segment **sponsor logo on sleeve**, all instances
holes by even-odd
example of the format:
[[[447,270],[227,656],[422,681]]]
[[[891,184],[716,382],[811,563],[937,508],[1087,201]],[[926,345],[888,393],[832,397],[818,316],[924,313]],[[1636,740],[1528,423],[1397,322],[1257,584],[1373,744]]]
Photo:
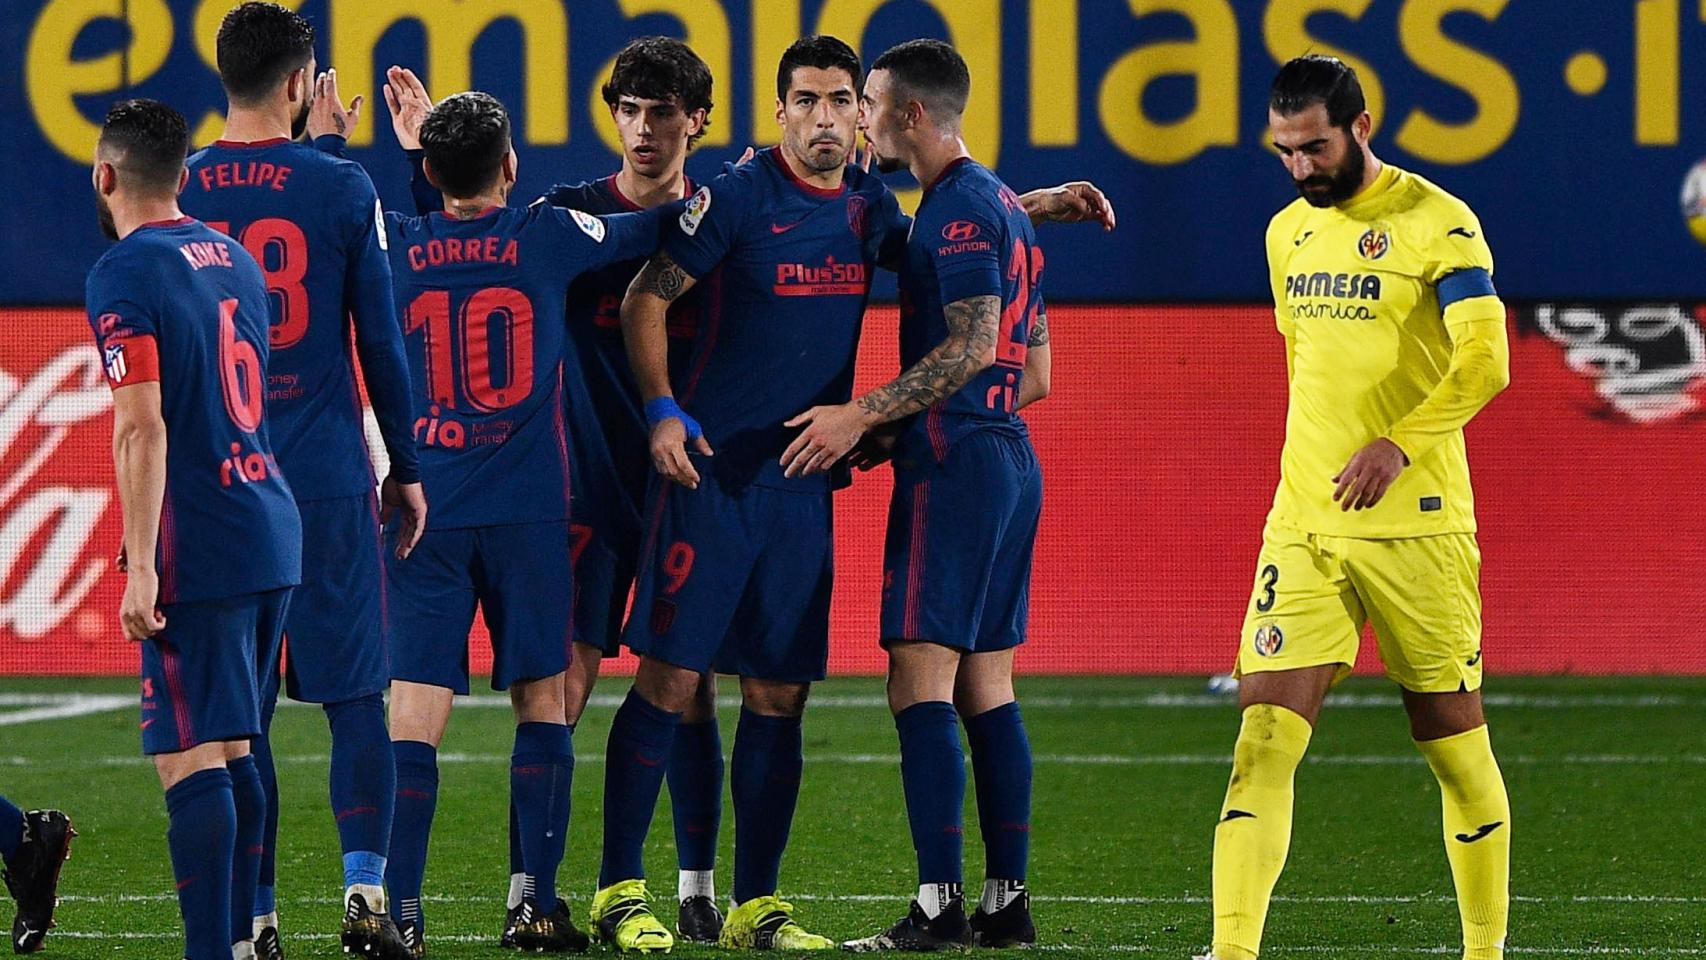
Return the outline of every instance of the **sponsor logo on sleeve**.
[[[597,217],[578,210],[570,209],[569,214],[580,229],[597,243],[602,243],[605,238],[607,229],[604,221]]]
[[[121,384],[129,371],[125,350],[124,341],[120,340],[107,344],[104,348],[104,363],[106,372],[109,379],[113,384]]]
[[[375,204],[375,229],[379,247],[383,251],[388,251],[388,238],[382,203],[376,199]]]
[[[940,234],[945,243],[937,248],[936,253],[938,257],[947,257],[966,253],[983,252],[994,249],[993,244],[988,240],[981,238],[981,228],[977,223],[967,220],[957,220],[950,222],[943,227]]]
[[[691,199],[679,219],[679,225],[683,232],[690,236],[696,235],[697,230],[704,217],[710,208],[712,199],[709,187],[705,186],[700,188]]]

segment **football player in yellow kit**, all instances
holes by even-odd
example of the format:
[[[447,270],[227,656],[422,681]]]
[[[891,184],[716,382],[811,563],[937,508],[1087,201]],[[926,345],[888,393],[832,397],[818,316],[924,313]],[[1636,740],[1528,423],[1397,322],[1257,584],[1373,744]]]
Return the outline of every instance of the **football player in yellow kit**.
[[[1210,960],[1255,960],[1272,891],[1290,845],[1294,776],[1329,688],[1352,670],[1364,622],[1372,622],[1387,675],[1400,686],[1413,737],[1441,785],[1445,841],[1463,922],[1464,960],[1501,960],[1506,936],[1511,814],[1483,715],[1478,546],[1463,427],[1509,381],[1505,311],[1492,284],[1492,258],[1479,221],[1464,203],[1422,178],[1382,162],[1369,150],[1370,118],[1356,73],[1337,59],[1309,55],[1284,65],[1273,84],[1269,112],[1273,142],[1302,197],[1274,216],[1266,237],[1277,323],[1286,348],[1289,400],[1280,482],[1267,523],[1237,657],[1242,713],[1230,782],[1215,835],[1213,870],[1214,929]]]

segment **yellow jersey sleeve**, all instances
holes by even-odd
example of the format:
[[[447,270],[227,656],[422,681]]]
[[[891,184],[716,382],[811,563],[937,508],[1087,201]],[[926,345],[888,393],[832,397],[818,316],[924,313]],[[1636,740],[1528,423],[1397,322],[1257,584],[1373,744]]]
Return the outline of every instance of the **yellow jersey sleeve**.
[[[1433,199],[1423,221],[1430,228],[1431,244],[1421,278],[1435,288],[1442,311],[1442,319],[1448,328],[1477,320],[1504,318],[1504,308],[1492,284],[1494,266],[1492,253],[1479,220],[1466,204],[1445,195]]]

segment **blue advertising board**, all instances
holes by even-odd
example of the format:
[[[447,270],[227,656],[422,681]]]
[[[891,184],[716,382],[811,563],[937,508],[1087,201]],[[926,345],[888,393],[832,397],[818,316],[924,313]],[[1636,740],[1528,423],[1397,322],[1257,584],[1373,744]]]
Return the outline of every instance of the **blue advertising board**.
[[[1477,209],[1498,258],[1500,289],[1511,299],[1706,296],[1706,254],[1686,228],[1677,200],[1685,175],[1706,150],[1706,4],[1676,0],[286,0],[318,25],[320,64],[337,67],[344,96],[366,95],[368,107],[350,153],[369,167],[388,205],[407,206],[406,172],[376,93],[384,68],[394,63],[417,68],[435,97],[472,87],[497,94],[516,114],[522,198],[557,181],[597,177],[615,169],[614,129],[597,94],[615,52],[632,37],[659,32],[684,37],[709,63],[717,80],[711,132],[688,166],[703,177],[750,145],[776,142],[774,75],[779,52],[801,33],[830,32],[850,41],[868,62],[890,44],[920,35],[952,39],[969,60],[975,85],[965,133],[970,149],[1019,189],[1084,177],[1107,189],[1122,217],[1111,237],[1089,228],[1046,231],[1052,299],[1114,301],[1263,301],[1268,295],[1261,239],[1268,217],[1295,194],[1265,141],[1267,88],[1277,63],[1308,51],[1339,54],[1360,69],[1377,122],[1376,153],[1437,181]],[[214,67],[213,35],[232,0],[11,0],[0,6],[0,179],[11,210],[0,240],[0,303],[77,303],[84,273],[104,247],[93,217],[87,170],[102,113],[116,98],[162,97],[188,114],[201,143],[219,136],[223,99]],[[897,189],[914,187],[904,172],[892,178]]]

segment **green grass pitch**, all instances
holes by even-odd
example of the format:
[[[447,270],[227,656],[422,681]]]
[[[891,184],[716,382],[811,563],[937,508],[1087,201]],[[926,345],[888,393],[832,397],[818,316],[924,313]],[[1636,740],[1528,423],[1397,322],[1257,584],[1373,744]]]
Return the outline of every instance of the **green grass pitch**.
[[[1511,957],[1706,957],[1706,749],[1701,738],[1706,680],[1492,679],[1488,715],[1513,802],[1514,865]],[[1075,956],[1188,956],[1209,939],[1211,838],[1239,717],[1232,702],[1206,696],[1195,680],[1136,678],[1034,678],[1019,685],[1037,760],[1031,884],[1043,950]],[[1358,679],[1337,691],[1298,778],[1295,839],[1269,923],[1265,957],[1333,959],[1457,955],[1458,925],[1440,834],[1437,788],[1413,749],[1392,687]],[[68,809],[81,833],[64,874],[59,922],[45,957],[168,959],[182,948],[166,847],[164,805],[152,769],[139,756],[132,682],[86,680],[0,681],[0,792],[23,805]],[[782,883],[807,928],[840,938],[866,935],[898,917],[914,882],[893,731],[878,680],[841,678],[820,684],[806,719],[807,768]],[[444,959],[495,956],[506,878],[507,761],[513,724],[507,706],[489,693],[458,707],[442,750],[441,789],[426,880],[429,956]],[[341,875],[325,784],[327,733],[318,709],[281,708],[274,732],[282,794],[278,897],[289,957],[334,957]],[[604,746],[614,701],[627,681],[610,677],[579,728],[571,840],[560,881],[582,918],[595,880]],[[658,810],[646,859],[662,917],[672,923],[675,868],[667,798]],[[967,893],[981,884],[981,851],[971,802],[967,802]],[[717,880],[725,895],[731,873],[732,816],[726,805]],[[723,707],[725,748],[733,738],[734,706]],[[676,955],[710,956],[714,950],[681,947]],[[69,692],[104,695],[106,700],[68,700]]]

